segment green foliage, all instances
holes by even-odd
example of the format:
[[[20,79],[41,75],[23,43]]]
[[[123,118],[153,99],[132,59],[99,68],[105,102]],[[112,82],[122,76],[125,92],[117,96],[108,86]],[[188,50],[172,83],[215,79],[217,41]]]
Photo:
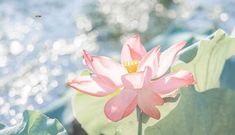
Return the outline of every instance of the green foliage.
[[[12,127],[6,127],[1,130],[0,131],[0,135],[65,135],[67,134],[65,130],[58,120],[54,119],[51,119],[44,115],[38,112],[26,110],[23,114],[23,118],[22,122]]]

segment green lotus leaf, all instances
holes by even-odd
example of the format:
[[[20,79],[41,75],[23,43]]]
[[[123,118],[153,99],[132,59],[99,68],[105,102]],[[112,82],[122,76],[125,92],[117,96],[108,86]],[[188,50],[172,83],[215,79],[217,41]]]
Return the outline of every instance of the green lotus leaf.
[[[217,30],[210,39],[205,40],[201,40],[198,44],[197,48],[198,48],[196,55],[193,59],[193,60],[187,63],[179,63],[175,65],[172,69],[174,71],[182,70],[186,70],[191,71],[194,75],[195,79],[197,80],[196,89],[197,91],[202,92],[209,89],[215,88],[219,88],[220,86],[219,80],[225,61],[233,55],[235,54],[235,38],[233,38],[227,35],[224,31],[220,30]],[[185,56],[187,59],[186,54]],[[196,49],[191,49],[194,50]]]
[[[0,130],[0,135],[67,135],[67,134],[65,130],[59,121],[55,119],[51,119],[45,115],[44,115],[40,113],[39,112],[26,110],[23,114],[23,118],[22,122],[12,127],[6,127]]]
[[[234,117],[235,115],[235,92],[231,90],[227,89],[215,88],[212,90],[206,90],[203,92],[197,92],[193,87],[189,87],[191,88],[186,88],[181,91],[181,99],[179,103],[175,109],[166,117],[154,125],[149,127],[145,131],[145,135],[233,135],[235,132],[235,127],[234,129],[235,121]]]

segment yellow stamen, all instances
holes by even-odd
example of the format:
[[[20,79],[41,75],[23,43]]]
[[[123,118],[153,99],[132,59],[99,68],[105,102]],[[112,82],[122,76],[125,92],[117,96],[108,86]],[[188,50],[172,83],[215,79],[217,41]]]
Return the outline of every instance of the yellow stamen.
[[[138,61],[134,60],[133,61],[127,62],[124,63],[124,67],[127,69],[128,73],[133,73],[137,71],[138,63]]]

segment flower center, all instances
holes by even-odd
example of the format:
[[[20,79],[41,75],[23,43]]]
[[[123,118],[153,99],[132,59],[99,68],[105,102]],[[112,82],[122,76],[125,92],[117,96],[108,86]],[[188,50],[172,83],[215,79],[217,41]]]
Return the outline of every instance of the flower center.
[[[126,62],[123,64],[126,69],[128,72],[129,73],[133,73],[137,71],[138,63],[138,61],[136,60],[132,60],[134,61]]]

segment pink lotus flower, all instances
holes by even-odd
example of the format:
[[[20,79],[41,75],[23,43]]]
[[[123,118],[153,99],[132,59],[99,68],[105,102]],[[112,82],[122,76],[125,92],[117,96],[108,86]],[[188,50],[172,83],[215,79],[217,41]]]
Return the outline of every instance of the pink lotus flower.
[[[104,111],[106,115],[110,120],[114,121],[118,121],[132,113],[137,106],[147,115],[153,118],[158,119],[160,118],[160,112],[155,106],[164,104],[163,98],[169,96],[173,93],[177,92],[178,88],[190,85],[194,83],[193,77],[191,73],[186,71],[178,71],[180,72],[166,74],[170,67],[174,61],[177,54],[184,46],[186,42],[181,42],[176,44],[164,51],[165,52],[160,53],[160,48],[156,47],[151,50],[147,53],[141,42],[139,35],[137,35],[129,39],[124,45],[122,49],[121,56],[121,64],[114,61],[110,58],[103,56],[91,56],[88,52],[84,51],[84,58],[87,66],[92,72],[92,76],[81,76],[69,82],[69,85],[79,91],[90,95],[99,97],[108,95],[114,93],[119,92],[106,103]]]

